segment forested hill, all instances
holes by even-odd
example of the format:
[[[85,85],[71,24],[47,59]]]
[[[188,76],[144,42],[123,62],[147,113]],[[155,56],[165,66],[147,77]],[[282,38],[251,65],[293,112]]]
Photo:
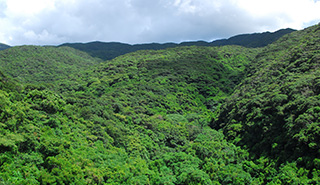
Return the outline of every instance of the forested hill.
[[[276,41],[284,35],[295,31],[297,31],[289,28],[285,29],[282,29],[275,32],[253,33],[255,34],[244,34],[231,37],[228,39],[217,40],[210,43],[211,46],[215,46],[232,45],[238,45],[246,47],[263,47]]]
[[[67,46],[84,51],[88,53],[94,57],[98,57],[104,60],[108,60],[127,53],[132,52],[139,50],[157,50],[181,46],[213,46],[234,45],[238,45],[246,47],[261,47],[266,46],[271,43],[275,41],[284,35],[296,31],[292,29],[283,29],[272,33],[268,32],[261,33],[247,34],[235,36],[228,39],[219,40],[211,42],[200,41],[190,42],[183,42],[179,44],[171,43],[158,44],[158,43],[143,44],[139,44],[133,45],[121,43],[113,42],[101,42],[79,43],[65,43],[60,46]]]
[[[293,32],[282,37],[274,43],[262,48],[250,48],[239,46],[208,47],[204,46],[183,46],[158,50],[142,50],[128,53],[106,61],[102,61],[78,50],[68,47],[40,47],[32,46],[14,47],[0,52],[0,184],[210,184],[320,184],[319,123],[320,110],[319,99],[320,24],[301,31]]]
[[[308,182],[307,177],[316,179],[319,184],[320,144],[320,116],[320,77],[320,24],[304,30],[292,33],[283,37],[276,42],[270,45],[257,55],[255,61],[248,70],[249,74],[236,89],[234,93],[228,98],[221,108],[219,116],[212,122],[211,126],[216,129],[222,129],[228,138],[236,144],[246,147],[254,157],[258,158],[262,156],[272,159],[278,164],[288,164],[280,169],[285,173],[291,173],[292,178],[306,178],[300,180],[298,184],[305,184]]]
[[[103,62],[91,68],[73,74],[73,79],[69,77],[51,82],[50,90],[42,86],[36,86],[42,79],[23,76],[33,80],[33,84],[26,85],[15,83],[8,77],[1,75],[0,90],[1,105],[0,120],[1,147],[0,154],[1,163],[0,172],[1,181],[5,183],[26,184],[143,184],[191,184],[195,183],[206,184],[250,183],[258,180],[242,167],[250,160],[246,151],[226,141],[223,134],[206,126],[224,99],[241,80],[245,76],[244,70],[260,50],[233,46],[217,48],[192,46],[155,51],[140,51],[124,55],[110,61]],[[17,70],[17,76],[24,70]],[[8,53],[10,55],[19,55],[18,53]],[[20,55],[29,55],[21,51]],[[30,52],[35,52],[34,48]]]
[[[5,44],[0,43],[0,50],[3,50],[9,48],[11,47]]]
[[[57,80],[63,79],[72,74],[81,73],[79,72],[85,70],[98,63],[101,62],[101,59],[91,57],[91,56],[84,52],[79,51],[69,47],[62,47],[58,48],[52,47],[30,46],[19,46],[17,47],[13,47],[6,50],[0,51],[0,71],[22,82],[34,83],[47,82],[53,82]]]
[[[146,44],[142,44],[132,45],[123,43],[113,42],[100,42],[96,41],[98,42],[82,43],[66,43],[59,46],[66,46],[74,48],[88,53],[92,56],[94,57],[98,57],[104,60],[109,60],[121,55],[139,50],[150,50],[148,49],[157,50],[169,48],[176,47],[177,45],[173,43],[160,44],[156,43]]]

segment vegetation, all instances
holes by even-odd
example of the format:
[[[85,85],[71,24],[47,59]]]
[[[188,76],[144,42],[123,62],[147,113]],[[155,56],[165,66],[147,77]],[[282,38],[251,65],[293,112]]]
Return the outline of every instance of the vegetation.
[[[160,50],[140,50],[103,62],[84,53],[70,48],[40,47],[31,46],[15,47],[0,52],[0,184],[309,184],[319,184],[319,131],[318,116],[319,109],[318,66],[320,46],[319,38],[320,24],[302,31],[294,32],[263,48],[247,48],[239,46],[208,47],[192,46],[177,47]]]
[[[273,162],[272,166],[281,170],[290,170],[292,177],[286,177],[288,181],[292,182],[298,179],[305,183],[319,183],[319,176],[320,170],[319,161],[320,147],[318,143],[319,139],[319,86],[318,82],[319,78],[320,47],[319,43],[320,39],[320,24],[309,28],[303,31],[295,32],[289,35],[283,37],[277,42],[267,47],[256,57],[255,61],[248,70],[248,77],[241,83],[233,94],[226,101],[222,106],[220,114],[211,124],[213,128],[218,129],[222,128],[229,140],[236,144],[248,149],[251,155],[255,158],[263,157]],[[286,182],[284,178],[280,182]]]
[[[104,42],[92,42],[88,43],[66,43],[59,46],[59,47],[64,46],[72,47],[73,48],[86,52],[91,55],[91,56],[100,58],[104,60],[109,60],[125,54],[128,53],[140,50],[157,50],[169,48],[176,47],[176,44],[171,43],[161,44],[154,43],[150,44],[140,44],[132,45],[123,43],[113,42],[106,43]]]
[[[5,49],[10,48],[10,46],[0,43],[0,50],[4,50]]]
[[[159,50],[163,49],[176,47],[181,46],[217,46],[234,45],[238,45],[246,47],[251,47],[253,48],[266,46],[277,40],[284,35],[292,32],[296,30],[290,29],[283,29],[272,33],[268,32],[261,33],[247,34],[239,35],[232,37],[228,39],[217,40],[210,42],[201,41],[189,42],[183,42],[179,44],[171,43],[157,44],[159,43],[141,44],[137,44],[133,45],[121,43],[113,42],[106,43],[102,42],[78,43],[65,43],[60,46],[66,46],[70,47],[89,53],[91,56],[100,58],[104,60],[109,60],[122,55],[132,52],[140,50]]]
[[[0,71],[22,82],[27,83],[49,83],[66,78],[70,75],[79,73],[81,71],[86,70],[94,65],[102,61],[96,58],[92,58],[91,56],[86,53],[67,47],[62,47],[58,48],[52,47],[28,46],[18,46],[2,51],[0,54],[0,59],[1,63],[0,67]]]
[[[246,47],[254,47],[252,48],[259,47],[263,47],[276,41],[284,35],[294,32],[295,30],[288,28],[286,29],[282,29],[275,32],[267,32],[261,33],[247,34],[237,35],[232,37],[228,39],[217,40],[212,42],[212,45],[215,46],[234,45],[238,45]]]
[[[230,93],[243,76],[245,67],[258,50],[251,50],[239,47],[208,48],[202,47],[185,47],[156,51],[141,51],[125,55],[98,65],[80,74],[76,73],[62,80],[56,79],[49,88],[37,85],[29,85],[22,87],[16,83],[11,89],[6,87],[13,81],[3,75],[2,101],[1,123],[2,145],[1,176],[4,183],[81,184],[116,183],[121,184],[186,184],[199,183],[203,184],[239,182],[243,183],[255,181],[243,168],[243,162],[249,160],[247,152],[226,141],[223,134],[207,126],[209,120],[225,96]],[[50,80],[44,79],[38,80],[31,74],[24,77],[34,84]],[[36,74],[43,69],[30,65]],[[238,172],[227,178],[230,171]],[[240,173],[245,179],[236,178]],[[48,51],[53,48],[41,48]]]

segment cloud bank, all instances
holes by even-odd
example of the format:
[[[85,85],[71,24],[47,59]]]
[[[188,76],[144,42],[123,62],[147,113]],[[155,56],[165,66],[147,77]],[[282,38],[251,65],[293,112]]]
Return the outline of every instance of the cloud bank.
[[[97,40],[106,42],[113,41],[129,43],[172,42],[178,42],[190,40],[205,40],[209,41],[220,38],[226,38],[237,34],[254,32],[273,31],[283,28],[289,28],[300,29],[320,22],[320,1],[310,0],[193,0],[80,0],[0,0],[0,42],[12,45],[32,44],[37,45],[55,45],[67,42],[88,42]]]

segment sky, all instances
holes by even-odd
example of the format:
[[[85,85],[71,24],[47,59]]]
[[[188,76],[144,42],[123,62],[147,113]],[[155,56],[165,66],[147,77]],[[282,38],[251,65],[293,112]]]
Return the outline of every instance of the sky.
[[[228,38],[237,34],[273,31],[284,28],[302,29],[320,22],[320,0],[0,0],[0,42],[13,46],[20,45],[57,45],[68,42],[88,42],[95,41],[128,43],[133,44],[158,42],[156,43],[191,41],[199,40],[210,41],[223,38]]]

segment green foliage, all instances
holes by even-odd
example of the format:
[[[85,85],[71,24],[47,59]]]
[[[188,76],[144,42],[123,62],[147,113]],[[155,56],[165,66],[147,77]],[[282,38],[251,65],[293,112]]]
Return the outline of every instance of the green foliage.
[[[253,47],[251,48],[258,47],[264,47],[276,41],[282,37],[282,36],[290,33],[295,31],[297,31],[289,28],[287,29],[282,29],[272,33],[268,32],[261,33],[247,34],[237,35],[232,37],[228,39],[217,40],[212,42],[211,45],[215,46],[234,45],[238,45],[246,47]]]
[[[68,47],[54,48],[56,47],[24,46],[17,47],[13,47],[6,50],[0,51],[0,69],[3,73],[16,79],[22,82],[31,83],[51,83],[57,80],[64,80],[67,78],[71,78],[71,74],[76,74],[91,67],[93,65],[101,62],[99,59],[93,58],[87,54]]]
[[[5,44],[0,43],[0,50],[4,50],[9,48],[11,47]]]
[[[232,37],[228,39],[217,40],[210,42],[201,41],[187,42],[183,42],[179,44],[171,43],[157,44],[159,43],[142,44],[138,44],[132,45],[123,43],[111,42],[106,43],[104,42],[77,43],[66,43],[59,46],[66,46],[74,48],[85,52],[91,55],[91,56],[100,58],[104,60],[110,60],[122,55],[132,52],[143,50],[160,50],[164,49],[177,47],[182,46],[218,46],[233,45],[237,45],[254,48],[267,46],[269,44],[273,43],[284,35],[296,31],[291,29],[283,29],[272,33],[268,32],[260,33],[249,34],[237,35]]]
[[[16,67],[13,77],[24,76],[24,81],[31,83],[18,90],[13,83],[9,89],[10,79],[1,74],[2,89],[1,94],[1,162],[0,175],[4,183],[61,184],[101,184],[105,183],[116,184],[203,184],[222,183],[228,170],[235,166],[228,161],[231,156],[233,161],[239,161],[236,167],[238,173],[242,173],[242,158],[234,157],[235,152],[241,155],[245,152],[227,143],[222,135],[214,144],[204,145],[205,140],[199,140],[200,136],[206,137],[202,133],[212,131],[207,124],[224,99],[244,76],[245,67],[259,50],[251,50],[239,47],[208,48],[204,47],[185,47],[156,51],[141,51],[129,54],[89,67],[87,61],[80,59],[71,63],[78,69],[70,68],[69,74],[52,71],[52,78],[41,79],[37,74],[43,73],[43,68],[32,68],[32,75],[23,71],[24,67]],[[34,58],[27,59],[44,62],[42,58],[48,51],[52,53],[48,60],[58,60],[54,53],[61,53],[63,48],[37,47],[16,47],[4,54],[2,65],[7,67],[9,62],[17,59],[14,54],[23,58],[29,57],[35,51]],[[218,168],[222,175],[217,177],[204,167],[204,160],[218,160],[226,168]],[[229,154],[225,154],[218,142],[223,142],[228,148]],[[67,53],[63,53],[67,58],[76,51],[70,49]],[[80,66],[87,66],[86,72]],[[37,85],[44,81],[51,82]],[[213,154],[209,148],[216,150]],[[49,67],[44,63],[44,68]],[[57,64],[57,69],[62,66]],[[54,78],[55,74],[60,78]]]
[[[258,54],[256,60],[248,69],[248,76],[238,87],[222,106],[218,118],[210,124],[212,127],[218,129],[222,128],[227,137],[235,143],[249,149],[251,155],[256,158],[267,155],[268,159],[276,161],[275,167],[280,170],[275,181],[271,181],[275,184],[305,184],[318,176],[313,176],[312,171],[318,171],[319,167],[315,161],[319,155],[319,105],[320,101],[319,96],[318,79],[320,74],[319,67],[320,52],[319,51],[319,24],[299,32],[295,32],[266,47],[263,52]]]
[[[299,32],[295,32],[264,48],[250,49],[238,46],[210,47],[179,47],[155,51],[143,50],[123,55],[109,61],[102,62],[76,50],[66,47],[42,47],[30,46],[14,47],[0,52],[0,69],[5,72],[0,74],[0,184],[318,184],[320,171],[319,147],[320,99],[318,62],[319,58],[319,25]]]
[[[155,51],[141,51],[125,55],[99,64],[86,55],[67,48],[59,48],[26,46],[12,48],[3,53],[2,68],[15,78],[24,82],[33,83],[21,87],[1,73],[1,88],[0,92],[1,104],[0,116],[1,128],[1,160],[0,177],[4,183],[37,184],[201,184],[222,183],[228,170],[235,166],[228,161],[231,156],[233,162],[240,160],[236,167],[238,173],[242,173],[242,158],[235,157],[235,152],[241,155],[245,152],[230,144],[221,136],[212,144],[203,144],[210,141],[199,140],[200,136],[206,137],[203,133],[212,131],[207,124],[224,99],[244,76],[245,65],[249,64],[258,50],[251,50],[239,47],[208,48],[204,47],[186,47]],[[217,160],[226,167],[215,170],[221,171],[221,176],[216,176],[203,167],[206,159]],[[227,146],[230,153],[226,154],[218,142],[222,142]],[[39,76],[45,69],[52,71],[45,76]],[[31,63],[28,68],[20,62],[25,60]],[[14,70],[10,61],[16,61],[17,66]],[[90,61],[97,64],[89,66]],[[67,71],[53,70],[63,68]],[[44,67],[35,68],[37,64]],[[212,154],[211,149],[217,150]],[[50,66],[46,61],[50,61]]]

